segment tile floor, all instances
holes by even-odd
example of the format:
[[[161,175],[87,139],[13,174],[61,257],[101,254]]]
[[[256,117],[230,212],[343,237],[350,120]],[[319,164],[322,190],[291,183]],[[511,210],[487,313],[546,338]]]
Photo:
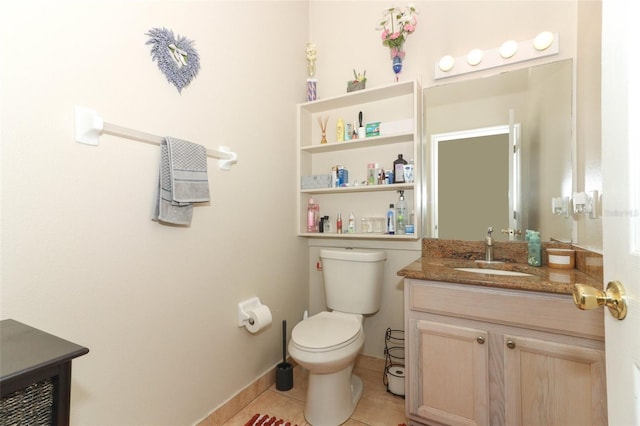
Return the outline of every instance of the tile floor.
[[[408,422],[404,415],[404,399],[387,392],[382,380],[385,360],[377,358],[360,355],[356,361],[354,373],[362,379],[364,384],[363,394],[353,414],[344,426],[395,426]],[[222,426],[244,426],[249,419],[255,414],[268,414],[300,426],[308,426],[303,414],[308,372],[297,365],[294,369],[294,387],[288,391],[277,391],[274,384],[259,395],[237,414]]]

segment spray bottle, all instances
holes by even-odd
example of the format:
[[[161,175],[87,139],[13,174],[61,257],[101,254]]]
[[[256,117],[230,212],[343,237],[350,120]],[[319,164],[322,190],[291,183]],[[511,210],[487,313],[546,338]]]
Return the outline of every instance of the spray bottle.
[[[407,216],[408,209],[407,204],[404,197],[404,190],[399,190],[400,195],[398,203],[396,205],[396,224],[397,222],[396,230],[397,235],[404,235],[408,217]]]
[[[353,213],[354,212],[351,212],[349,218],[347,230],[347,233],[355,233],[355,217]]]

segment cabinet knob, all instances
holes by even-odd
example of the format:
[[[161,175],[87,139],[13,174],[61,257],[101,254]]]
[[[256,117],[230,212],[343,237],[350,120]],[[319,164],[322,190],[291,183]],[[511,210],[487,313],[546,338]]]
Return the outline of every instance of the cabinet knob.
[[[506,345],[508,348],[513,349],[517,346],[516,345],[514,341],[512,340],[507,340]]]
[[[479,344],[484,344],[485,342],[485,338],[482,336],[478,336],[477,339],[476,339]]]

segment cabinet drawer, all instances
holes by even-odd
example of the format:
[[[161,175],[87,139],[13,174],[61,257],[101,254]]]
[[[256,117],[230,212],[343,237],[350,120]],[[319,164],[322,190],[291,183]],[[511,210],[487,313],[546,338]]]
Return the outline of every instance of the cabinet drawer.
[[[417,280],[407,280],[406,291],[409,291],[409,309],[413,311],[426,312],[515,326],[599,340],[604,340],[603,310],[581,311],[576,308],[571,296],[518,290],[509,290],[470,285]]]

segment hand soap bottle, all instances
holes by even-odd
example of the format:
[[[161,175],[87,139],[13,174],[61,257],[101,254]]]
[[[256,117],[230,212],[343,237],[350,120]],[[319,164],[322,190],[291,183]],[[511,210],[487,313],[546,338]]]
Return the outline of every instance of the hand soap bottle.
[[[532,266],[541,266],[541,242],[540,233],[536,231],[528,231],[529,238],[528,243],[528,264]]]

